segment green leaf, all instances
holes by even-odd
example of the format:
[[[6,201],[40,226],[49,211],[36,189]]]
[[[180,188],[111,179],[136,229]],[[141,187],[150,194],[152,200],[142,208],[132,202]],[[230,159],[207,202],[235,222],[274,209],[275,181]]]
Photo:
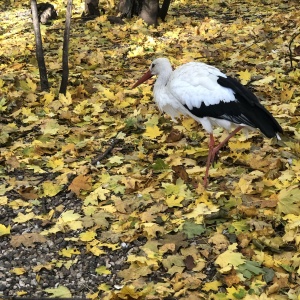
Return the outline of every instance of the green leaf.
[[[240,289],[239,288],[238,293],[233,293],[234,296],[238,299],[242,299],[247,295],[247,291],[244,289]]]
[[[205,232],[205,227],[203,225],[197,224],[193,222],[189,221],[186,221],[183,226],[183,230],[182,231],[187,234],[187,235],[189,239],[194,237],[200,235]]]
[[[248,261],[248,260],[243,264],[238,266],[238,270],[242,273],[245,278],[249,279],[254,275],[264,274],[265,273],[263,269],[261,268],[259,263],[254,261]]]
[[[152,166],[152,169],[155,171],[162,172],[160,171],[168,170],[169,168],[168,164],[166,164],[160,157],[159,160],[158,158]]]
[[[274,270],[269,268],[263,267],[263,269],[264,273],[263,278],[267,283],[272,282],[273,279],[275,275],[275,271]],[[292,267],[291,269],[293,269]]]
[[[249,225],[247,221],[248,220],[242,220],[240,221],[232,222],[230,227],[229,228],[229,232],[232,233],[238,234],[249,230]]]
[[[5,98],[1,98],[0,103],[0,112],[2,112],[6,110],[7,108],[7,106],[5,106],[7,100]]]

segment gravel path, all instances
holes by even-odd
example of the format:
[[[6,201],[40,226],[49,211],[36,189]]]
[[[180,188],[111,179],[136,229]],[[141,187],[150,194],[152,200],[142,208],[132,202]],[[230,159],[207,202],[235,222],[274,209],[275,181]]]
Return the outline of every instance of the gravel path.
[[[1,237],[0,242],[0,254],[1,258],[0,271],[0,296],[8,297],[17,296],[16,292],[26,291],[28,296],[37,297],[44,297],[49,295],[43,291],[48,288],[54,288],[61,284],[69,289],[73,297],[83,297],[91,291],[95,291],[100,284],[105,283],[118,289],[120,282],[120,278],[117,278],[116,273],[126,266],[125,261],[128,254],[136,251],[141,243],[137,242],[130,244],[122,243],[119,250],[111,251],[109,255],[98,257],[90,253],[87,253],[85,245],[71,241],[66,241],[65,238],[73,238],[69,233],[64,233],[60,232],[55,235],[45,237],[46,241],[42,243],[35,242],[27,246],[21,244],[16,247],[12,245],[11,237],[5,236]],[[48,211],[53,207],[60,205],[62,202],[69,209],[79,212],[81,208],[81,200],[77,199],[73,193],[65,195],[59,195],[43,200],[46,204],[44,208]],[[14,225],[11,229],[11,236],[33,233],[37,233],[45,230],[45,224],[39,220],[33,220],[24,224]],[[17,210],[7,209],[7,206],[0,206],[0,224],[13,224],[12,219],[16,217],[18,213],[25,213],[26,209],[24,207]],[[75,255],[72,265],[65,259],[57,253],[59,249],[74,248],[74,245],[80,254]],[[106,266],[111,272],[111,274],[95,276],[95,269],[101,266]],[[16,268],[24,268],[26,273],[19,275],[10,271]],[[35,211],[36,214],[42,214],[42,211]],[[80,232],[75,232],[71,233],[77,236]],[[62,263],[60,268],[54,266]],[[10,197],[15,197],[12,192]],[[44,266],[39,270],[40,265]],[[35,209],[41,209],[41,206]]]

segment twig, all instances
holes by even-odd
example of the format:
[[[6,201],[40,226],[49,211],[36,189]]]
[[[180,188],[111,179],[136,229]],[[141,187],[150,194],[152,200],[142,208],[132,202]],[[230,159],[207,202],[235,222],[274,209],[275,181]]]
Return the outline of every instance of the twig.
[[[103,160],[106,156],[108,156],[113,149],[121,140],[121,139],[116,138],[112,140],[111,145],[105,150],[106,151],[102,153],[95,157],[91,162],[92,165],[96,165],[99,161]]]
[[[293,69],[293,56],[291,47],[293,42],[298,35],[300,35],[300,32],[299,32],[295,34],[294,34],[291,39],[288,46],[289,50],[289,54],[291,69]]]

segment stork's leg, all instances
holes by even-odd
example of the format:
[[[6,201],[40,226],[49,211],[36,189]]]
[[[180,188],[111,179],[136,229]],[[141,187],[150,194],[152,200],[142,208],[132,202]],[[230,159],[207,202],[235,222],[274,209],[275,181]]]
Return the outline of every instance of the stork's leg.
[[[209,152],[206,165],[206,169],[205,176],[203,182],[204,187],[207,187],[208,181],[209,170],[210,166],[213,162],[216,154],[229,140],[232,137],[239,131],[243,128],[243,126],[239,126],[230,133],[218,146],[214,147],[214,139],[213,134],[210,134]]]
[[[205,176],[203,182],[204,187],[207,187],[208,181],[208,177],[210,165],[215,155],[213,152],[215,148],[214,147],[214,139],[213,134],[210,134],[209,151],[206,165],[206,169]]]
[[[211,156],[211,163],[212,163],[217,152],[228,142],[231,137],[232,137],[238,132],[242,129],[243,129],[243,126],[239,126],[230,133],[219,145],[213,148]]]

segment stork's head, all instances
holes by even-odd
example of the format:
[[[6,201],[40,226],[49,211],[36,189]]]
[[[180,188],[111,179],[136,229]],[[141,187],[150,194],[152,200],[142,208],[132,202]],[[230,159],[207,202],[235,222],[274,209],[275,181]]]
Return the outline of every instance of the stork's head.
[[[131,87],[134,88],[136,87],[148,79],[155,75],[170,74],[168,73],[172,72],[172,67],[169,60],[166,58],[157,58],[152,62],[148,71]]]

